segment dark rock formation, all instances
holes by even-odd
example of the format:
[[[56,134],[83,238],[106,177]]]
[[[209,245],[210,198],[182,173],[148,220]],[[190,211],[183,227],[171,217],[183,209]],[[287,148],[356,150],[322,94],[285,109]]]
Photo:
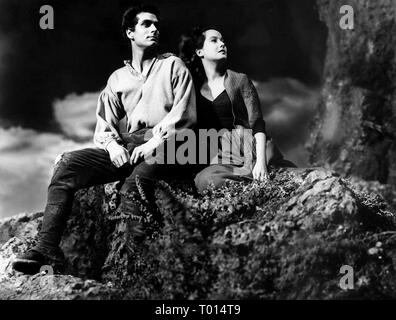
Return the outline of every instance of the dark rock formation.
[[[370,184],[358,179],[343,179],[332,171],[314,169],[280,169],[272,171],[270,182],[252,184],[232,183],[224,188],[198,197],[185,185],[159,183],[157,190],[157,200],[163,220],[161,224],[151,224],[151,235],[138,245],[129,240],[129,213],[121,215],[115,211],[118,195],[114,184],[82,190],[77,195],[72,215],[62,241],[62,246],[68,261],[68,275],[44,275],[27,276],[16,273],[10,269],[10,262],[15,255],[33,244],[41,218],[41,214],[19,216],[0,222],[0,298],[5,299],[112,299],[116,298],[135,299],[175,299],[179,298],[202,299],[245,299],[249,298],[272,299],[395,298],[396,281],[395,264],[396,225],[395,216],[380,194],[384,190],[380,184]],[[340,267],[348,264],[354,268],[354,289],[346,292],[340,288]],[[152,216],[146,222],[153,223]]]
[[[395,141],[396,117],[395,98],[396,90],[396,58],[395,54],[396,42],[396,4],[391,1],[352,0],[347,3],[354,8],[355,18],[353,31],[340,29],[340,8],[346,2],[339,0],[317,0],[321,19],[327,25],[329,33],[322,99],[312,139],[311,150],[311,161],[316,164],[329,167],[344,175],[355,175],[366,180],[374,180],[396,186],[396,145]]]

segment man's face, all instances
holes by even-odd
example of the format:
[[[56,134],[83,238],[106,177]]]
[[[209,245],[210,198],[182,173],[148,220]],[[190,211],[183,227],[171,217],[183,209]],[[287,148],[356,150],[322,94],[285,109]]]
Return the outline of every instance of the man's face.
[[[137,15],[138,21],[133,32],[130,28],[127,32],[128,38],[132,40],[137,46],[143,48],[147,48],[158,45],[159,41],[159,22],[157,18],[154,14],[146,12],[142,12]]]

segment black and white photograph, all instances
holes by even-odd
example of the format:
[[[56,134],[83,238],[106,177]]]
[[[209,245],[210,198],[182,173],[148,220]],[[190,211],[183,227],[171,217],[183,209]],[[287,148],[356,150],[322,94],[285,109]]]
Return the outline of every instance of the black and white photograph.
[[[238,318],[249,310],[243,301],[294,300],[391,300],[396,298],[396,2],[384,0],[155,0],[151,1],[113,0],[0,0],[0,300],[104,300],[151,301],[144,318]]]

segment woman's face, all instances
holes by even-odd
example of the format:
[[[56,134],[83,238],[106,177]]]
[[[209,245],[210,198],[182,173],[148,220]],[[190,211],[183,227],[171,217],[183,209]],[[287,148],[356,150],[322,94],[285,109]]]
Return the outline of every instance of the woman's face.
[[[216,30],[211,29],[204,32],[205,40],[202,49],[197,50],[198,56],[204,59],[214,61],[218,61],[227,59],[227,48],[221,33]]]

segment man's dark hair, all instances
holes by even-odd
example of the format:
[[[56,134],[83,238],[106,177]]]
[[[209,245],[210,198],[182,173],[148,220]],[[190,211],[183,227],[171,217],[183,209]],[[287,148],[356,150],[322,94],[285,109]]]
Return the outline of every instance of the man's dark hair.
[[[129,8],[124,12],[122,22],[122,32],[124,37],[126,38],[126,32],[129,28],[130,29],[134,30],[136,25],[138,21],[137,15],[143,12],[151,13],[155,15],[159,19],[160,14],[159,10],[156,6],[148,4],[138,4],[134,6]]]

